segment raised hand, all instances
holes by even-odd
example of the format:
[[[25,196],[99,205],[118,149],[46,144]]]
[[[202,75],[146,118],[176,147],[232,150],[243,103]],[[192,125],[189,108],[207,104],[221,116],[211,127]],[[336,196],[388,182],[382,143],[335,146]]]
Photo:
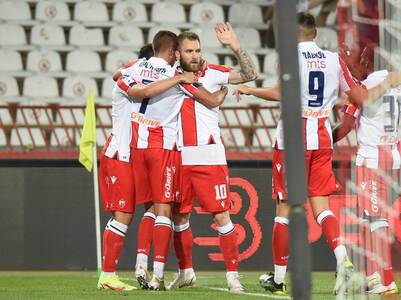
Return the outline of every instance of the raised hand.
[[[239,43],[238,38],[230,23],[226,22],[228,23],[219,23],[215,26],[215,30],[217,38],[220,42],[224,45],[230,46],[233,50],[239,48]]]

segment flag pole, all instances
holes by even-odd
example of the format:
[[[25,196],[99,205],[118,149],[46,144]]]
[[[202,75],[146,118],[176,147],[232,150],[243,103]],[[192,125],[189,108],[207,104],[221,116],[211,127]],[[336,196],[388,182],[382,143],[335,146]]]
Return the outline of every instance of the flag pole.
[[[100,214],[99,197],[98,174],[97,151],[97,149],[96,142],[93,147],[93,170],[94,192],[94,197],[95,213],[95,217],[96,239],[96,243],[97,265],[97,269],[98,277],[100,274],[102,269],[101,260],[102,262],[101,253],[101,241],[100,218]]]

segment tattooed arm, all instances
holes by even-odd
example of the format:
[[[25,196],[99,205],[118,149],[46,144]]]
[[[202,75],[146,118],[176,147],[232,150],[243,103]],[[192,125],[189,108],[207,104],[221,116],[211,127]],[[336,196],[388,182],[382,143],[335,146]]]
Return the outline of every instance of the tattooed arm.
[[[254,63],[247,52],[241,47],[239,42],[237,36],[232,28],[230,23],[218,23],[215,28],[215,30],[218,40],[224,45],[230,46],[239,64],[241,69],[239,71],[235,70],[231,71],[229,77],[229,83],[233,84],[237,84],[246,82],[254,80],[258,78],[258,73],[255,67]]]

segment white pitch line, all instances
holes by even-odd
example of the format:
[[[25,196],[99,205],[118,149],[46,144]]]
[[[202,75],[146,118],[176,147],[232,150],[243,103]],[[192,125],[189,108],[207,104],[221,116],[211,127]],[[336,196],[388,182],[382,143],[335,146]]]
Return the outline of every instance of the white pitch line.
[[[268,294],[256,293],[240,292],[242,293],[238,293],[238,295],[247,295],[251,296],[264,297],[274,299],[293,299],[289,296],[284,296]],[[228,290],[224,288],[210,287],[206,286],[202,286],[202,288],[218,291],[225,292],[229,292]]]

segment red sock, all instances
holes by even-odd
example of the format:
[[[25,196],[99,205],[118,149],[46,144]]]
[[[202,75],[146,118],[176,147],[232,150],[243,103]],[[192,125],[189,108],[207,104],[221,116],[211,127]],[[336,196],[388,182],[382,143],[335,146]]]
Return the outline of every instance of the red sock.
[[[218,227],[219,235],[220,249],[225,261],[226,267],[227,272],[238,272],[238,262],[239,254],[237,240],[237,234],[232,223],[231,222],[223,227]]]
[[[161,216],[157,216],[155,221],[153,237],[154,251],[154,261],[157,262],[165,263],[167,259],[168,255],[171,236],[171,220],[167,217]]]
[[[115,272],[117,263],[121,253],[124,243],[126,230],[127,226],[114,220],[112,220],[105,229],[103,239],[103,261],[102,268],[103,272]]]
[[[187,224],[176,226],[174,228],[174,247],[177,259],[179,263],[179,267],[181,270],[188,269],[193,267],[192,262],[192,255],[193,237],[192,230],[188,222]]]
[[[141,253],[145,254],[149,257],[150,248],[152,241],[153,237],[154,225],[156,216],[152,213],[148,212],[146,212],[143,217],[139,225],[137,239],[137,253]]]
[[[281,217],[276,217],[273,228],[272,241],[273,258],[274,264],[282,266],[284,265],[288,265],[288,219]]]
[[[394,281],[394,277],[392,265],[391,252],[391,240],[389,230],[389,228],[381,228],[380,230],[376,230],[372,233],[378,237],[374,237],[378,242],[379,247],[378,248],[380,252],[376,254],[381,258],[383,264],[382,271],[382,277],[384,286],[387,286]]]
[[[338,220],[330,210],[325,210],[318,215],[317,220],[318,224],[321,225],[323,234],[324,234],[331,249],[334,250],[339,244],[340,231],[339,224]]]
[[[378,271],[378,267],[376,261],[374,257],[375,253],[374,248],[375,250],[374,242],[371,231],[369,225],[362,227],[362,241],[364,250],[364,254],[366,262],[366,276],[369,276]]]

